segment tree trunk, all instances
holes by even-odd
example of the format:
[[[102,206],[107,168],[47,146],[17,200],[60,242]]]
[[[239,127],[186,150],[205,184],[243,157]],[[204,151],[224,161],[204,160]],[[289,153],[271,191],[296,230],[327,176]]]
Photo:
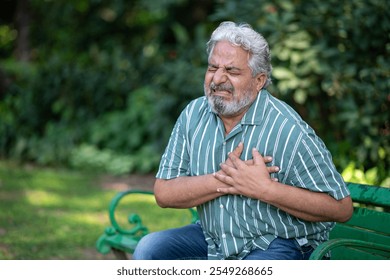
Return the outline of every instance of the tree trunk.
[[[30,52],[29,37],[29,33],[31,18],[29,6],[29,0],[18,0],[15,16],[15,22],[18,33],[16,44],[15,54],[17,59],[21,61],[26,61],[25,62],[30,60]]]

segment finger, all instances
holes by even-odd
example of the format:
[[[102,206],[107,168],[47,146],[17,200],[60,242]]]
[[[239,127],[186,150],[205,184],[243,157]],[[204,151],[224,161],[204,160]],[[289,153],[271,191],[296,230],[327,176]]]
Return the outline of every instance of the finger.
[[[237,190],[233,187],[229,187],[225,188],[219,188],[218,187],[217,192],[225,194],[232,194],[234,195],[239,194]]]
[[[245,167],[246,165],[244,161],[243,161],[237,156],[233,153],[230,153],[228,156],[231,161],[232,161],[233,165],[236,169],[238,169],[242,167]]]
[[[222,175],[227,176],[227,175],[221,168],[218,172],[214,173],[214,175],[218,173]]]
[[[244,146],[242,142],[240,142],[236,148],[231,153],[235,154],[238,157],[240,157],[242,153],[243,149]],[[233,166],[232,162],[231,162],[230,158],[226,158],[228,159],[225,162],[225,164],[228,164],[229,166]]]
[[[233,150],[233,152],[237,157],[241,157],[240,156],[242,153],[244,147],[243,142],[240,142],[237,147]]]
[[[217,172],[218,173],[214,173],[214,176],[215,178],[223,183],[230,185],[233,185],[234,183],[233,179],[229,176],[226,176],[225,174]]]
[[[258,152],[256,148],[253,148],[252,151],[253,158],[254,162],[254,165],[265,165],[264,160],[264,159],[259,152]]]
[[[270,166],[272,167],[267,167],[269,173],[274,173],[279,172],[280,168],[277,166]]]
[[[220,166],[223,175],[232,177],[232,175],[233,177],[236,171],[237,171],[235,165],[234,167],[234,163],[233,166],[231,166],[225,163],[221,163]]]
[[[273,158],[270,156],[264,156],[263,159],[265,163],[269,163],[272,162]]]

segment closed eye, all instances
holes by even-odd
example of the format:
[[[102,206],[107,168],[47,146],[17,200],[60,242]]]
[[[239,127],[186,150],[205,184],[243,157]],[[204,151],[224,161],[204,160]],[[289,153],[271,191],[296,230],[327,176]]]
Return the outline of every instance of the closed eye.
[[[241,70],[239,68],[235,67],[224,67],[224,72],[229,74],[230,75],[236,76],[241,74]],[[216,72],[220,67],[213,65],[209,65],[207,70],[210,72]]]
[[[209,64],[208,71],[211,72],[216,72],[218,69],[218,67],[210,65]]]

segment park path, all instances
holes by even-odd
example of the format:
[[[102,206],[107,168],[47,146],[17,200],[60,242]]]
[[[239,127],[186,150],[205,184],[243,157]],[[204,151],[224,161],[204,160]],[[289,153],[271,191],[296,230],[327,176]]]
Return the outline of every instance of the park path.
[[[103,176],[100,182],[101,186],[105,189],[112,189],[118,191],[122,191],[130,189],[153,190],[153,187],[155,179],[155,174],[132,174],[125,176]]]

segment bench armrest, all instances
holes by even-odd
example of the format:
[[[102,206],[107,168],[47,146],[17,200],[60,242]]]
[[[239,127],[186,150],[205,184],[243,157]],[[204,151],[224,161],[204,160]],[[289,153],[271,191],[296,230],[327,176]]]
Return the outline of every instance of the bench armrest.
[[[128,217],[128,222],[134,226],[130,229],[125,229],[120,226],[115,217],[115,211],[121,200],[123,198],[128,195],[133,194],[139,194],[154,195],[152,191],[134,190],[129,190],[118,193],[111,201],[109,205],[109,218],[112,226],[106,228],[103,234],[97,239],[96,246],[98,251],[103,254],[110,252],[112,248],[119,249],[117,250],[132,252],[137,244],[140,238],[141,238],[150,232],[142,223],[141,219],[138,214],[131,213]]]
[[[342,238],[335,239],[329,240],[325,242],[318,246],[310,256],[310,260],[321,260],[329,252],[333,249],[340,247],[347,247],[361,249],[376,250],[384,252],[390,255],[390,246],[385,244],[380,244],[369,242],[358,240]]]
[[[116,232],[118,232],[125,235],[133,235],[137,233],[138,232],[144,232],[144,236],[148,231],[146,227],[142,225],[142,223],[141,219],[137,214],[131,213],[128,217],[128,223],[136,225],[131,229],[124,229],[120,226],[115,217],[115,211],[121,199],[128,195],[133,194],[141,194],[154,195],[152,191],[134,190],[127,190],[129,191],[124,191],[119,193],[112,199],[110,204],[109,207],[109,218],[112,225]]]
[[[134,250],[139,240],[144,236],[150,232],[147,227],[143,225],[139,215],[131,212],[128,217],[128,221],[133,227],[129,229],[126,229],[120,226],[115,217],[115,212],[121,200],[126,196],[132,194],[137,194],[154,195],[153,191],[137,190],[129,190],[118,193],[112,200],[109,205],[109,218],[112,226],[106,228],[103,234],[98,239],[96,243],[96,248],[100,253],[105,254],[109,252],[113,249],[115,249],[114,253],[121,253],[119,258],[124,258],[124,253],[119,252],[133,253]],[[195,223],[198,219],[198,215],[196,210],[192,208],[188,208],[191,214],[191,223]]]

